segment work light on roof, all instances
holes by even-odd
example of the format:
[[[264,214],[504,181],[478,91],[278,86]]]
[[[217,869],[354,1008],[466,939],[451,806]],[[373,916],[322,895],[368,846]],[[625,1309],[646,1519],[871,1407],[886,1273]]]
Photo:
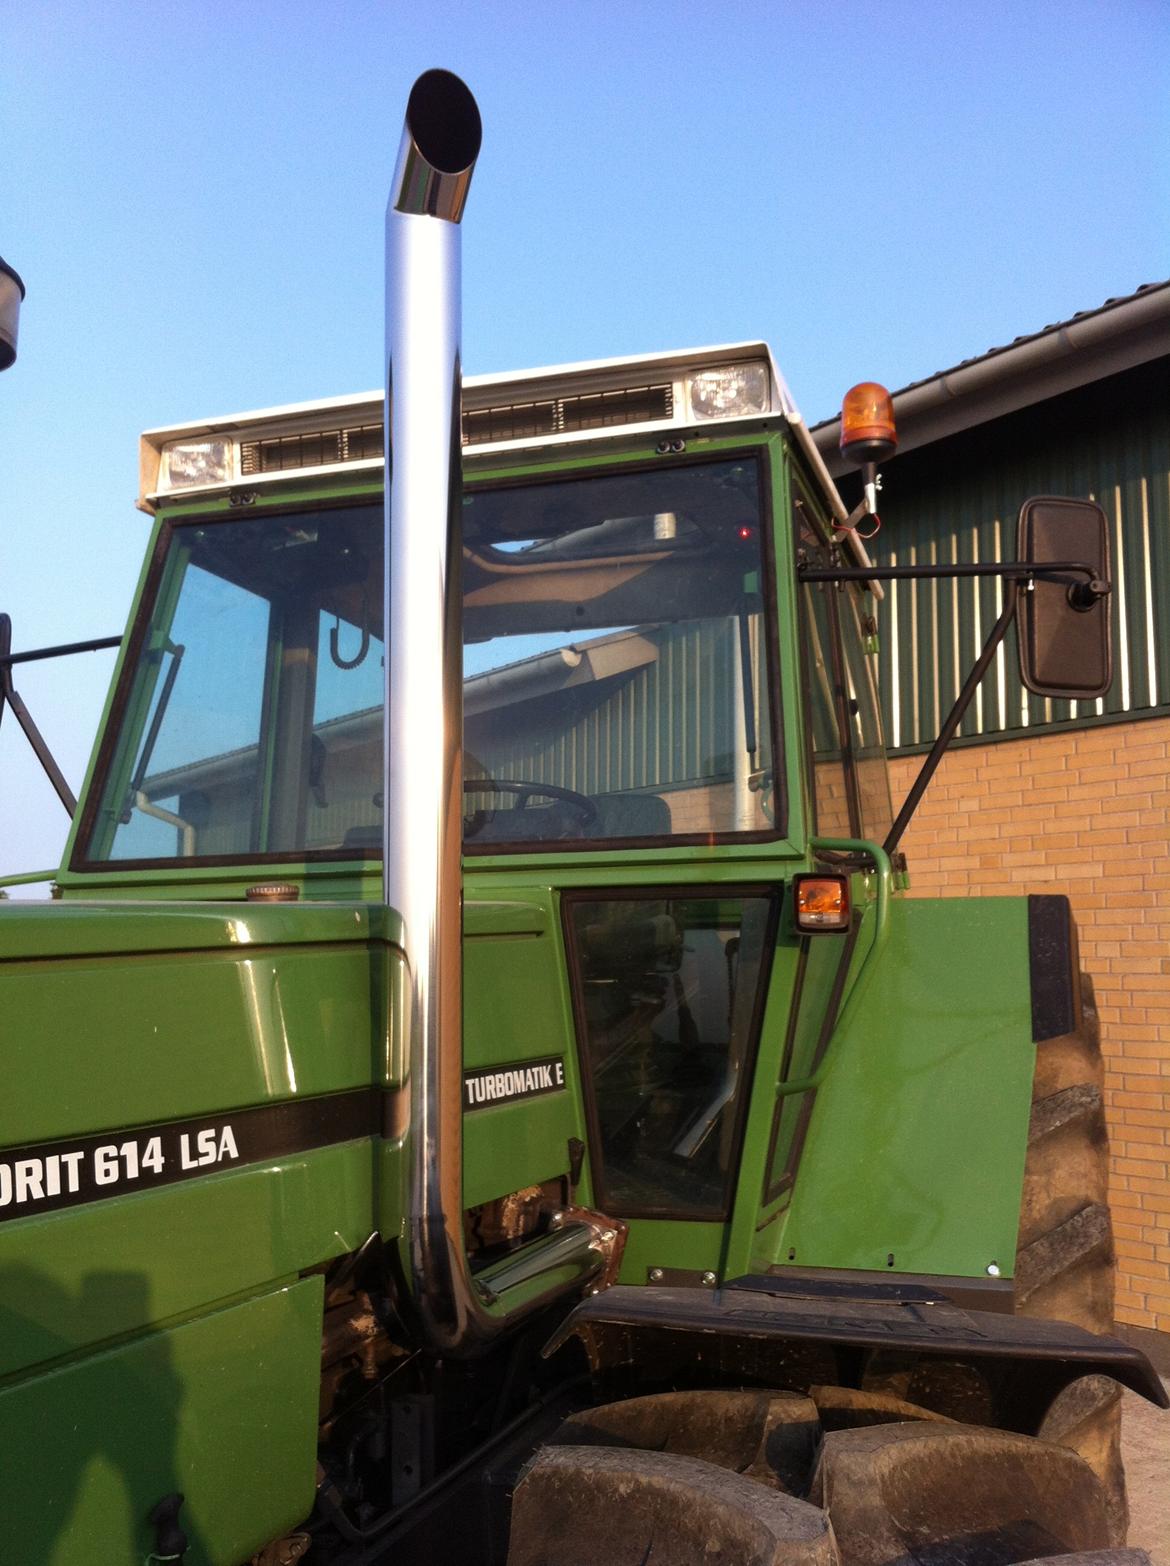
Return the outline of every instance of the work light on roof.
[[[687,392],[692,418],[705,420],[722,419],[768,413],[770,406],[769,372],[766,364],[749,363],[709,369],[687,378]]]
[[[160,478],[160,487],[174,489],[230,482],[232,475],[232,442],[228,439],[207,439],[193,442],[174,442],[163,448]]]

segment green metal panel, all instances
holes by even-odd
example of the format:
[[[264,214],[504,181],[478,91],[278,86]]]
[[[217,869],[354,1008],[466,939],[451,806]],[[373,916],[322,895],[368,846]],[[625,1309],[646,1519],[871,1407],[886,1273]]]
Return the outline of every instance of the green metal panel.
[[[864,1008],[840,1025],[832,1046],[833,1063],[817,1095],[788,1213],[759,1236],[769,1254],[758,1259],[796,1266],[886,1270],[979,1277],[994,1263],[1006,1278],[1013,1270],[1035,1051],[1032,1044],[1026,898],[893,900],[885,949],[867,973]]]
[[[685,1222],[643,1218],[630,1221],[630,1230],[622,1259],[619,1283],[646,1284],[651,1267],[678,1269],[691,1273],[714,1272],[719,1275],[725,1243],[725,1226],[721,1223],[690,1221]]]
[[[1114,590],[1111,606],[1116,671],[1112,690],[1102,700],[1072,703],[1032,696],[1021,688],[1012,635],[1007,639],[962,724],[961,739],[1017,737],[1039,726],[1104,722],[1170,711],[1170,528],[1170,366],[1164,361],[1086,388],[897,458],[888,465],[882,504],[882,530],[868,548],[882,566],[1016,559],[1016,520],[1023,500],[1040,493],[1097,499],[1110,521]],[[994,581],[887,583],[881,611],[883,707],[890,750],[925,748],[931,743],[998,613],[1003,589]]]
[[[371,1010],[371,958],[366,940],[291,945],[289,914],[304,913],[300,929],[308,939],[322,923],[362,930],[357,909],[324,911],[311,905],[283,910],[285,917],[269,924],[283,939],[278,943],[220,945],[225,925],[248,923],[241,904],[233,919],[209,918],[205,943],[193,939],[194,914],[120,909],[106,924],[133,935],[137,923],[142,950],[44,960],[13,960],[0,965],[4,989],[6,1091],[0,1104],[0,1147],[148,1124],[300,1096],[331,1093],[370,1084],[375,1044]],[[0,909],[0,929],[18,946],[20,927],[39,926],[51,944],[51,907],[26,910],[17,905]],[[168,945],[167,923],[193,936],[185,948],[149,952],[152,941]],[[87,914],[100,930],[103,909],[59,910],[75,930]]]
[[[34,1217],[0,1224],[0,1379],[85,1348],[149,1328],[156,1322],[190,1316],[210,1305],[285,1280],[362,1245],[372,1228],[373,1142],[367,1139],[59,1212],[41,1220]]]
[[[190,1540],[185,1566],[235,1566],[307,1514],[314,1491],[322,1279],[318,1276],[175,1327],[158,1331],[0,1389],[0,1441],[5,1456],[0,1491],[0,1525],[5,1559],[26,1566],[137,1566],[151,1555],[155,1540],[146,1516],[159,1499],[177,1491],[186,1496],[181,1518]],[[92,1275],[94,1290],[150,1293],[151,1275],[119,1269]],[[63,1323],[87,1304],[84,1295],[55,1297]]]
[[[318,902],[347,902],[374,905],[363,911],[363,918],[397,920],[397,914],[380,903],[382,882],[380,862],[355,860],[330,862],[282,861],[275,868],[271,861],[225,866],[180,861],[155,869],[125,869],[113,865],[98,872],[77,872],[62,868],[56,875],[57,896],[66,903],[87,902],[100,895],[103,902],[158,902],[240,901],[248,887],[273,880],[275,874],[299,887],[304,898]],[[36,906],[24,901],[22,907]]]
[[[399,958],[379,937],[397,927],[360,907],[240,904],[142,908],[124,904],[6,906],[0,910],[0,967],[7,1089],[0,1107],[0,1148],[10,1150],[107,1133],[115,1148],[137,1128],[313,1099],[305,1124],[338,1093],[401,1081],[401,1026],[391,1026],[400,993]],[[373,1228],[371,1138],[360,1136],[317,1151],[283,1153],[221,1173],[204,1172],[152,1189],[146,1176],[130,1190],[43,1215],[20,1216],[9,1183],[0,1233],[0,1298],[24,1324],[5,1333],[0,1374],[62,1350],[53,1346],[55,1300],[79,1292],[114,1259],[151,1281],[150,1297],[109,1292],[72,1320],[85,1335],[70,1347],[84,1347],[286,1277],[361,1244]]]
[[[401,920],[392,910],[295,903],[244,903],[238,900],[219,906],[189,902],[179,907],[143,909],[123,904],[80,903],[60,906],[52,902],[17,903],[0,910],[0,963],[35,959],[159,955],[180,952],[219,952],[238,956],[270,946],[365,942],[374,927],[383,940],[400,940]]]
[[[473,1109],[464,1115],[464,1204],[469,1207],[569,1172],[569,1138],[586,1139],[563,946],[549,888],[534,889],[527,901],[529,918],[520,919],[525,902],[483,905],[472,917],[473,934],[464,942],[464,1066],[467,1070],[556,1056],[564,1060],[564,1089],[534,1098]],[[543,924],[539,933],[517,933],[515,924]],[[495,918],[496,933],[486,933]]]

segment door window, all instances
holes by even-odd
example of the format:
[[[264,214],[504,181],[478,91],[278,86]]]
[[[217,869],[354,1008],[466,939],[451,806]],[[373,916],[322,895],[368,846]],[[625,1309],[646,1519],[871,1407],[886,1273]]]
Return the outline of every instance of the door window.
[[[577,993],[579,1043],[590,1100],[595,1194],[604,1209],[618,1214],[722,1218],[729,1212],[758,1025],[773,903],[770,895],[670,896],[652,895],[612,899],[573,897],[566,902],[569,943]]]

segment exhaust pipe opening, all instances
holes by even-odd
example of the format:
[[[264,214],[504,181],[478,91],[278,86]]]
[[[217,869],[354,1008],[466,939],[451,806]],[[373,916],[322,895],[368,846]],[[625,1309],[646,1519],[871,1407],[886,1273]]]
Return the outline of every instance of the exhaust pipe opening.
[[[420,76],[411,90],[406,112],[406,127],[420,153],[438,170],[448,175],[468,171],[478,156],[482,139],[482,122],[474,97],[460,78],[443,69],[432,69]]]
[[[454,73],[434,68],[418,78],[408,100],[402,146],[389,204],[399,213],[437,217],[456,224],[460,221],[482,138],[482,123],[476,101],[467,86]]]

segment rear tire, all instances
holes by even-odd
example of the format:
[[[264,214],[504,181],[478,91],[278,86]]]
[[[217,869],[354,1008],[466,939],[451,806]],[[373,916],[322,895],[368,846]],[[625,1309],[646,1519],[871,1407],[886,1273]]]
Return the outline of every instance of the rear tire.
[[[1114,1251],[1108,1199],[1108,1144],[1103,1101],[1103,1066],[1092,980],[1081,975],[1081,1025],[1075,1032],[1038,1043],[1015,1275],[1017,1311],[1022,1315],[1068,1321],[1096,1333],[1111,1333],[1114,1323]],[[1120,1447],[1121,1389],[1106,1377],[1088,1377],[1068,1387],[1053,1404],[1038,1434],[1078,1452],[1096,1472],[1105,1489],[1113,1544],[1124,1545],[1129,1517]]]
[[[696,1391],[638,1397],[571,1416],[527,1468],[515,1492],[507,1566],[638,1566],[902,1566],[910,1559],[950,1566],[1011,1566],[1043,1556],[1066,1556],[1086,1566],[1123,1566],[1122,1561],[1076,1553],[1107,1550],[1109,1529],[1101,1487],[1084,1460],[1061,1445],[940,1418],[881,1394],[814,1386],[808,1395],[754,1391]]]

